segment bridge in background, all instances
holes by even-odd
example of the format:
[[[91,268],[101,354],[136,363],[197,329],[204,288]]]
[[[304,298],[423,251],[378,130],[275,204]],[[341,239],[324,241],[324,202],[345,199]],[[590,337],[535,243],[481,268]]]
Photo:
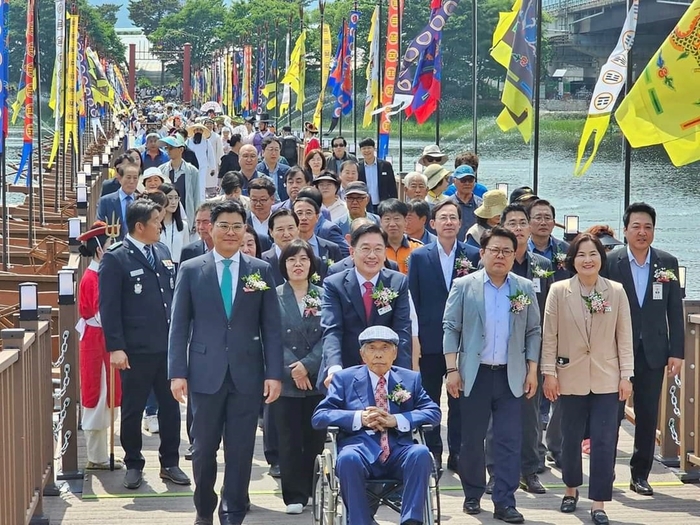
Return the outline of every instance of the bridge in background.
[[[581,68],[585,84],[590,86],[594,85],[601,68],[616,44],[627,14],[627,0],[543,0],[543,9],[552,20],[544,29],[553,49],[553,55],[550,72],[560,68],[575,67]],[[632,58],[637,74],[641,71],[690,5],[692,0],[643,0],[640,4],[636,38]]]

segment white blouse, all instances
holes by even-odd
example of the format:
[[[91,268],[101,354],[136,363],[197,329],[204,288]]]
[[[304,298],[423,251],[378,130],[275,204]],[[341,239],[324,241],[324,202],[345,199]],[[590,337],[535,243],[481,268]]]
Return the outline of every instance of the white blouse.
[[[176,223],[173,219],[170,224],[163,223],[163,227],[160,236],[160,241],[166,245],[171,253],[173,263],[179,263],[182,249],[185,246],[189,243],[189,236],[187,222],[183,220],[183,230],[178,232]]]

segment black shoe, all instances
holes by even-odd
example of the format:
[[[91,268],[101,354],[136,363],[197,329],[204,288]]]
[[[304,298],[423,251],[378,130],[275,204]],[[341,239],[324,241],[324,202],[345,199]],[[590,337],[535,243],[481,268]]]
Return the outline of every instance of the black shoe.
[[[633,478],[630,482],[630,489],[640,495],[647,496],[653,496],[654,490],[649,484],[647,480],[642,478]]]
[[[560,508],[561,513],[571,513],[575,512],[579,498],[579,492],[577,489],[575,496],[564,496],[561,503]]]
[[[591,516],[592,520],[595,525],[609,525],[609,520],[604,510],[600,509],[595,510],[591,510]]]
[[[485,488],[485,493],[489,495],[493,493],[495,482],[495,478],[492,476],[490,476]]]
[[[187,451],[184,456],[184,459],[191,462],[192,458],[193,447],[194,446],[190,445],[187,450]]]
[[[447,469],[457,473],[459,472],[459,455],[457,454],[452,454],[448,456],[447,463]]]
[[[190,478],[181,470],[179,466],[174,466],[170,467],[161,467],[159,475],[161,479],[168,480],[176,484],[181,485],[190,485],[191,483]]]
[[[470,515],[475,515],[481,513],[480,501],[475,498],[466,498],[463,507],[463,512]]]
[[[124,478],[123,485],[126,488],[132,490],[137,489],[141,486],[143,479],[142,475],[142,471],[137,469],[128,469]]]
[[[516,508],[512,506],[495,508],[493,515],[494,518],[503,521],[507,523],[524,523],[524,518],[522,514],[518,512]]]
[[[270,466],[268,473],[271,477],[276,478],[280,478],[281,474],[279,465],[275,464],[274,464]]]
[[[195,520],[194,525],[213,525],[213,518],[207,518],[199,516],[197,516]]]
[[[542,494],[546,493],[546,489],[539,480],[537,474],[532,474],[527,476],[521,477],[520,484],[520,488],[530,493],[537,494]]]
[[[558,456],[556,456],[550,452],[547,452],[545,456],[546,461],[552,463],[553,463],[556,468],[561,469],[561,464],[560,460]]]

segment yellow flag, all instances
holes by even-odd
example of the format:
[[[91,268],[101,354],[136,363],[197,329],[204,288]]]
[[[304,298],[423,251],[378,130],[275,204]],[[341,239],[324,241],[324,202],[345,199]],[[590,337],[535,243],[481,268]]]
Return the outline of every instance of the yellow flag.
[[[66,96],[65,119],[64,150],[67,150],[69,139],[72,136],[74,148],[77,143],[78,133],[78,117],[77,113],[79,100],[76,89],[78,80],[77,76],[78,70],[78,33],[79,15],[68,14],[69,25],[67,63],[66,84],[65,82]]]
[[[306,30],[303,30],[295,43],[291,56],[289,66],[282,80],[282,84],[286,84],[297,94],[296,109],[300,110],[303,108],[304,96],[305,74],[305,46]]]
[[[379,105],[379,68],[380,64],[379,45],[379,26],[378,21],[379,11],[379,7],[375,5],[371,20],[371,26],[368,37],[369,48],[370,48],[366,72],[367,84],[363,120],[363,128],[367,128],[371,125],[373,118],[373,112]]]
[[[700,71],[700,0],[695,0],[653,57],[614,115],[625,136],[634,148],[662,144],[675,166],[681,166],[700,160]]]
[[[612,112],[618,97],[627,79],[628,52],[633,46],[636,30],[639,5],[639,0],[634,0],[629,10],[616,46],[601,70],[598,80],[593,91],[588,115],[579,144],[574,172],[575,176],[581,176],[588,170],[598,150],[600,144],[607,130]],[[581,166],[586,147],[590,140],[593,135],[593,146],[591,154],[585,163]]]
[[[517,127],[526,143],[531,139],[533,128],[533,95],[536,66],[535,46],[537,21],[536,10],[536,0],[515,0],[512,11],[499,14],[499,21],[493,35],[491,55],[497,62],[507,69],[506,81],[501,100],[505,107],[495,121],[504,132]]]
[[[313,122],[318,128],[321,124],[321,115],[324,103],[324,96],[328,78],[331,55],[331,34],[329,25],[324,22],[322,35],[323,53],[321,60],[321,69],[322,73],[321,84],[321,89],[319,97],[313,117]]]

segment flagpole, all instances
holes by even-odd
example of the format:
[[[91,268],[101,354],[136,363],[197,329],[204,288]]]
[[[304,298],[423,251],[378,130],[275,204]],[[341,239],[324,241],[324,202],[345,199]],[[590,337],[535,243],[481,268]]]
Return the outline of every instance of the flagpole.
[[[61,200],[66,201],[66,177],[67,167],[68,141],[73,142],[67,131],[67,101],[68,85],[69,49],[70,34],[68,30],[68,11],[66,10],[64,25],[64,47],[63,72],[62,70],[63,80],[62,84],[63,90],[63,95],[62,100],[63,110],[61,119],[63,136],[62,137],[62,144],[59,145],[59,152],[62,152],[61,187]]]
[[[303,14],[304,16],[303,6],[303,2],[300,1],[299,7],[300,25],[300,31],[303,32],[304,30],[304,21]],[[300,109],[301,116],[300,124],[303,130],[304,118],[304,108],[302,102]],[[297,94],[297,98],[301,95],[303,98],[305,87],[305,81],[303,86],[300,81],[299,86],[300,93]],[[291,113],[291,103],[290,105],[290,115]],[[300,57],[300,65],[302,59]],[[304,62],[304,68],[306,65]],[[300,73],[301,76],[301,70]]]
[[[292,35],[292,23],[293,17],[290,13],[289,17],[288,34],[288,43],[287,47],[286,55],[285,75],[290,66],[290,51]],[[291,88],[289,88],[289,97],[287,113],[288,111],[288,124],[291,128],[292,124],[292,115],[291,92]]]
[[[352,78],[353,100],[353,141],[355,145],[355,149],[356,151],[357,139],[357,91],[356,87],[357,57],[357,31],[355,31],[355,35],[353,41],[353,73]],[[358,9],[358,5],[357,0],[354,0],[353,8],[356,12]]]
[[[382,53],[383,46],[381,45],[382,33],[382,0],[377,0],[378,12],[378,39],[379,53],[378,76],[378,97],[381,105],[381,99],[383,91],[383,60]],[[377,147],[379,144],[379,140],[381,128],[381,115],[377,115],[377,120],[376,124],[377,132]]]
[[[338,44],[341,46],[342,50],[339,56],[342,60],[344,58],[345,44],[347,36],[345,32],[349,28],[346,24],[345,19],[343,19],[343,35],[341,40]],[[342,136],[342,128],[343,112],[341,108],[338,120],[338,134]],[[342,86],[343,79],[343,78],[339,79]],[[342,72],[342,66],[340,66]]]
[[[324,62],[323,58],[324,54],[324,21],[325,3],[323,0],[319,0],[320,22],[320,36],[321,34],[320,43],[320,86],[322,91],[320,92],[319,97],[323,100],[325,87],[323,83],[324,66]],[[319,136],[323,138],[323,104],[321,108],[319,120]],[[321,147],[323,147],[323,143],[321,140]]]
[[[533,191],[537,195],[539,183],[539,161],[540,117],[540,94],[541,72],[542,30],[542,0],[537,0],[537,19],[536,48],[535,52],[536,60],[534,75],[534,94],[533,109],[534,113],[533,130],[534,139],[533,146]]]
[[[403,124],[404,120],[401,111],[397,114],[399,121],[399,150],[398,154],[399,162],[399,172],[403,172]],[[398,56],[401,57],[402,55],[402,18],[403,12],[400,12],[398,19]]]
[[[34,55],[35,69],[34,75],[37,80],[37,87],[35,91],[36,99],[37,133],[37,151],[38,169],[39,191],[39,221],[41,226],[45,226],[44,193],[42,161],[42,146],[41,142],[42,136],[41,103],[41,89],[40,66],[39,39],[37,30],[39,26],[39,15],[38,0],[34,2],[34,31],[33,35],[35,51]]]
[[[477,4],[477,0],[472,0],[472,78],[473,82],[472,93],[473,132],[473,153],[478,154],[478,113],[477,109],[478,101],[478,69],[477,65],[478,51],[478,47]]]
[[[279,108],[281,104],[279,96],[280,96],[279,89],[279,77],[280,63],[278,53],[278,35],[279,21],[275,19],[275,28],[274,51],[274,58],[275,68],[274,72],[275,92],[275,120],[276,128],[279,129],[279,119],[280,115]]]
[[[629,206],[631,198],[631,145],[629,141],[623,133],[623,154],[624,176],[624,206],[625,210]],[[626,97],[629,93],[633,84],[633,46],[631,46],[628,51],[627,60],[627,77],[624,88]],[[627,11],[629,12],[632,6],[632,0],[627,0]]]

